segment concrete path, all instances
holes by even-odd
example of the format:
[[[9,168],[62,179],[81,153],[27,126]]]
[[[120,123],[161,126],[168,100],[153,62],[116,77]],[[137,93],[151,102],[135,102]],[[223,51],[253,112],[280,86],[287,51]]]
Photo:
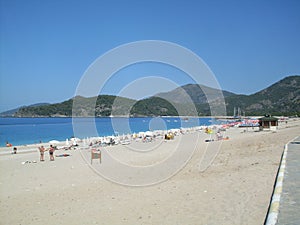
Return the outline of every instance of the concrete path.
[[[286,165],[285,169],[281,196],[280,199],[278,218],[276,225],[300,225],[300,136],[298,138],[289,143],[287,147],[288,147],[286,158]]]

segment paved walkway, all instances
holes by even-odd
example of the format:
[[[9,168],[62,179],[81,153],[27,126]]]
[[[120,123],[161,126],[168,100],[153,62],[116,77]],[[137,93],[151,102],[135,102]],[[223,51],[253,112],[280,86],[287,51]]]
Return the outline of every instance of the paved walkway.
[[[289,143],[286,158],[286,165],[285,169],[281,196],[280,201],[278,219],[276,225],[300,225],[300,136],[298,138]]]

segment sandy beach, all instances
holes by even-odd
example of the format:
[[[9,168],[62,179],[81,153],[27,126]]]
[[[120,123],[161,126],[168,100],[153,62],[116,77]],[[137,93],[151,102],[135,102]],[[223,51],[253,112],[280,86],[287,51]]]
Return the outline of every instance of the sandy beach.
[[[70,157],[56,157],[54,162],[49,160],[49,153],[45,152],[45,161],[40,163],[37,145],[19,146],[17,154],[10,154],[11,149],[5,148],[0,148],[0,224],[128,224],[168,224],[172,225],[179,224],[253,225],[263,224],[268,208],[276,175],[284,145],[295,137],[300,135],[300,120],[290,119],[288,124],[280,124],[276,132],[268,131],[257,132],[251,128],[247,130],[243,128],[229,128],[224,135],[229,137],[229,140],[205,142],[209,136],[202,131],[192,132],[184,135],[176,136],[174,140],[166,141],[159,139],[149,143],[133,142],[129,146],[121,145],[105,147],[102,153],[102,165],[96,160],[92,160],[96,170],[102,167],[109,168],[108,154],[123,162],[135,166],[145,166],[152,163],[161,162],[176,150],[182,152],[191,148],[195,149],[191,158],[185,166],[173,176],[163,182],[156,184],[140,187],[134,187],[123,185],[107,180],[91,167],[89,160],[84,160],[84,155],[80,149],[72,150],[55,150],[55,155],[67,153]],[[214,149],[214,146],[220,150],[212,163],[206,170],[201,172],[197,166],[208,149]],[[111,170],[121,177],[126,177],[126,171],[117,171],[112,166]],[[137,149],[157,149],[147,154],[141,154]],[[85,150],[88,156],[90,150]]]

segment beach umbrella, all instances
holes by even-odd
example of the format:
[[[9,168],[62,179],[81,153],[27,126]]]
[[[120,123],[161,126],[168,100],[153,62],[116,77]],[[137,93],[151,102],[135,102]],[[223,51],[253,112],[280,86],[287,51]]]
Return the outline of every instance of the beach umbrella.
[[[77,141],[76,142],[82,141],[78,138],[72,138],[69,140],[73,141]]]
[[[51,144],[59,144],[60,142],[56,140],[52,140],[48,142]]]
[[[139,132],[138,135],[140,137],[144,137],[145,136],[145,132]]]
[[[70,140],[66,139],[66,146],[69,146],[69,141]]]
[[[153,132],[149,131],[147,131],[146,133],[145,131],[145,136],[152,137],[153,136]]]

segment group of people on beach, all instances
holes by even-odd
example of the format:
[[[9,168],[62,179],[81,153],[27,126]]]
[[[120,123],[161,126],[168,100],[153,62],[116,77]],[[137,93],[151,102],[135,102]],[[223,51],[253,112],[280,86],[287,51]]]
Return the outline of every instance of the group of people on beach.
[[[49,151],[50,161],[54,161],[54,153],[55,149],[53,145],[52,146],[51,144],[49,149],[45,149],[44,146],[42,146],[38,147],[38,148],[40,152],[40,161],[44,161],[44,155],[45,151]]]

